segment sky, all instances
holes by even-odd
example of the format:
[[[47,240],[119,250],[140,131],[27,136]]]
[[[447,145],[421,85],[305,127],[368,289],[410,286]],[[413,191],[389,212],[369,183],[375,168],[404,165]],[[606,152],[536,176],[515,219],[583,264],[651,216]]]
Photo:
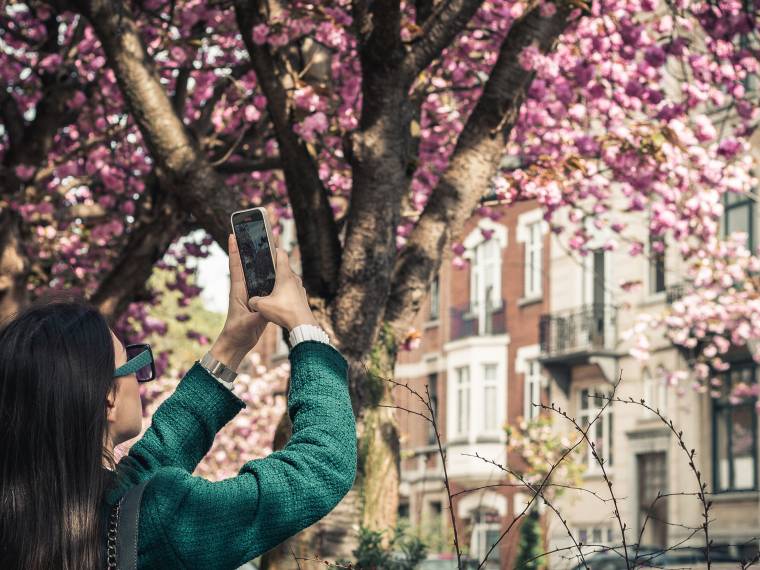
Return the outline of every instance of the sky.
[[[206,309],[217,312],[226,313],[228,308],[229,288],[229,262],[226,254],[215,241],[209,248],[210,254],[207,258],[199,260],[198,267],[198,286],[202,288],[201,299]]]

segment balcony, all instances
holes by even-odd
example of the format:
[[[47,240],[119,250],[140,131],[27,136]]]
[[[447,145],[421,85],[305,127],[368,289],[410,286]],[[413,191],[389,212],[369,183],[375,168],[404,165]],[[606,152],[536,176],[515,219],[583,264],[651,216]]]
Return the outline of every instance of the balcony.
[[[540,348],[541,352],[540,360],[546,369],[563,389],[568,389],[572,367],[585,364],[597,364],[608,381],[615,381],[617,353],[616,308],[607,305],[595,304],[542,316],[539,325]]]
[[[666,304],[672,304],[681,299],[686,293],[686,283],[680,283],[673,285],[669,286],[666,290]]]
[[[451,325],[450,340],[457,340],[472,337],[506,334],[506,318],[505,303],[502,299],[496,306],[491,306],[491,302],[482,308],[468,304],[450,309]]]

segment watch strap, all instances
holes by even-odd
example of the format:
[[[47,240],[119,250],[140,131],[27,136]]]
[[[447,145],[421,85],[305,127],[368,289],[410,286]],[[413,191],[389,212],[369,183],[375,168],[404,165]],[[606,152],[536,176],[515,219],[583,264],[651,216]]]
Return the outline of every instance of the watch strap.
[[[329,337],[322,328],[318,326],[305,324],[294,327],[289,334],[289,339],[291,347],[295,347],[298,343],[309,340],[330,344],[330,340]]]
[[[209,351],[204,355],[200,361],[200,365],[210,373],[210,374],[230,387],[237,376],[237,372],[228,367],[213,357]]]

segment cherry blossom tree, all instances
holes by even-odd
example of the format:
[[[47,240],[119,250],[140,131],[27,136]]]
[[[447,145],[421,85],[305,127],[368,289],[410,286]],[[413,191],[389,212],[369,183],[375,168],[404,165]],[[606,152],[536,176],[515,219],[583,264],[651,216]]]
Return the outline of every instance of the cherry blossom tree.
[[[391,375],[398,351],[441,263],[449,256],[462,265],[458,233],[471,214],[498,217],[480,202],[488,195],[506,202],[537,200],[554,230],[574,252],[625,247],[635,256],[646,248],[623,214],[647,214],[651,236],[672,240],[693,269],[696,299],[685,298],[668,317],[650,319],[678,343],[700,350],[698,360],[720,366],[724,345],[759,337],[755,290],[743,280],[756,266],[755,254],[723,241],[718,230],[724,195],[747,193],[752,188],[750,141],[758,120],[758,2],[750,0],[461,0],[282,2],[275,0],[55,0],[47,1],[5,2],[0,19],[0,314],[7,314],[48,288],[80,290],[111,317],[147,320],[158,293],[145,286],[156,263],[174,272],[174,287],[190,297],[197,294],[188,260],[203,255],[212,240],[226,247],[230,212],[244,206],[269,204],[274,220],[295,219],[305,286],[321,323],[352,364],[351,389],[359,420],[361,523],[371,528],[387,528],[395,521],[399,457],[398,435],[385,386],[371,378]],[[207,237],[177,245],[169,256],[170,245],[197,228]],[[360,373],[366,361],[373,374]]]

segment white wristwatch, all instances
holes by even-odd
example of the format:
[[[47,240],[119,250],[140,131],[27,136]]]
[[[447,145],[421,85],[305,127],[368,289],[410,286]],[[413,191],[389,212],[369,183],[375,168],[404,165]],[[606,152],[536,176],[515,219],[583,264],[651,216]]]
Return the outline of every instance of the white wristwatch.
[[[209,372],[212,376],[228,385],[231,385],[238,373],[228,367],[213,357],[209,351],[204,355],[200,361],[200,365]]]
[[[305,324],[294,327],[289,334],[289,341],[292,349],[294,347],[299,343],[308,340],[320,342],[330,345],[330,341],[329,337],[321,327],[313,325]]]

